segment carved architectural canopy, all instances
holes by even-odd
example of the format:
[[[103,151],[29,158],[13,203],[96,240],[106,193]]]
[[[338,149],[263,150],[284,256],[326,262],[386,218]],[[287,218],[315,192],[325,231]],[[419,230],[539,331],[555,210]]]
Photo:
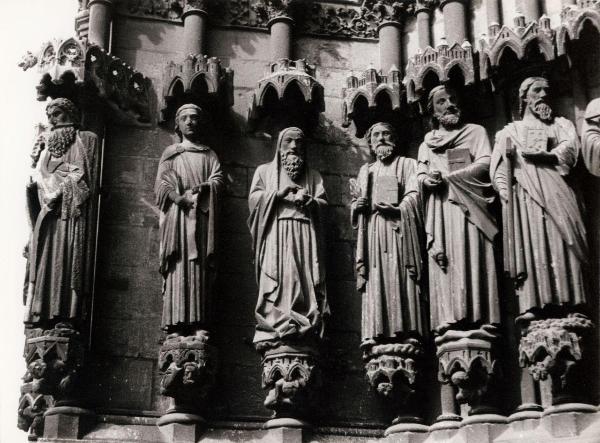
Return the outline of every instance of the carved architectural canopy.
[[[315,67],[308,64],[304,59],[298,60],[281,59],[268,65],[266,76],[258,81],[257,87],[249,96],[248,120],[251,127],[263,116],[276,110],[281,106],[295,107],[298,112],[300,107],[307,107],[306,111],[317,114],[325,110],[323,87],[315,78]],[[294,96],[304,103],[299,104],[298,100],[294,101]]]
[[[37,56],[29,52],[23,58],[19,65],[25,70],[37,65],[42,77],[37,88],[38,100],[44,101],[48,98],[65,97],[76,101],[101,99],[112,110],[109,114],[119,122],[129,124],[144,124],[150,122],[147,79],[119,58],[107,53],[102,48],[71,38],[64,41],[57,41],[45,43]]]
[[[435,48],[428,47],[423,51],[419,50],[417,54],[408,60],[404,82],[407,92],[407,98],[409,102],[414,102],[418,100],[424,87],[424,80],[429,73],[433,73],[441,84],[450,80],[452,71],[458,70],[461,73],[466,85],[474,83],[475,79],[475,74],[473,58],[473,49],[470,43],[466,39],[461,46],[457,43],[451,46],[448,45],[444,39],[440,45]]]
[[[354,121],[356,128],[356,135],[361,138],[369,126],[380,117],[381,112],[385,110],[386,104],[393,111],[400,111],[402,88],[400,71],[394,67],[384,76],[374,68],[370,67],[358,76],[352,75],[347,78],[347,87],[343,89],[343,126],[348,127]]]
[[[556,38],[557,54],[560,56],[566,54],[567,50],[566,45],[568,40],[575,40],[579,39],[585,22],[590,22],[600,33],[600,1],[596,0],[578,0],[576,5],[569,5],[564,7],[561,13],[561,25],[557,31]]]
[[[218,58],[199,55],[188,55],[182,63],[169,62],[165,68],[163,80],[163,100],[161,108],[161,121],[166,121],[172,116],[177,108],[185,103],[195,103],[202,107],[216,105],[224,107],[229,107],[233,105],[233,71],[228,68],[223,68]]]
[[[514,27],[494,25],[490,26],[489,31],[489,36],[485,37],[480,40],[480,75],[481,79],[488,79],[491,75],[491,69],[496,67],[500,64],[500,60],[506,49],[513,51],[517,58],[521,60],[525,58],[529,48],[536,45],[546,61],[550,61],[554,59],[554,32],[551,27],[550,18],[546,16],[542,16],[537,22],[533,21],[527,24],[524,15],[517,15],[514,19]]]

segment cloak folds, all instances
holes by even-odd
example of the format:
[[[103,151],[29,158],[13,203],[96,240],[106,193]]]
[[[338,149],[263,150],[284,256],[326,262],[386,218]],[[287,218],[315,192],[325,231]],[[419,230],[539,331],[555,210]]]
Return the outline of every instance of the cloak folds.
[[[512,162],[514,181],[512,188],[514,207],[514,232],[508,232],[506,201],[502,201],[506,232],[504,254],[505,265],[507,269],[510,258],[509,254],[513,254],[516,274],[510,276],[516,281],[521,313],[533,308],[541,308],[548,304],[579,304],[585,302],[585,294],[582,267],[587,261],[588,248],[585,229],[576,193],[564,178],[576,162],[579,150],[579,143],[573,123],[558,116],[551,125],[538,124],[548,133],[550,149],[558,158],[557,164],[537,164],[522,157],[528,126],[522,121],[510,123],[498,133],[492,158],[491,173],[495,186],[503,196],[508,192],[506,154],[506,149],[509,139],[517,150]],[[514,248],[510,249],[507,245],[508,235],[513,240]]]
[[[254,342],[283,339],[294,340],[310,336],[319,337],[323,334],[324,318],[329,312],[326,294],[325,280],[323,230],[323,211],[327,203],[321,176],[317,171],[306,168],[302,178],[296,182],[311,194],[317,204],[306,210],[296,209],[292,202],[276,201],[276,192],[292,182],[284,171],[280,171],[278,154],[273,162],[258,167],[253,178],[249,198],[250,216],[248,222],[252,238],[257,281],[259,292],[255,313],[257,322]]]
[[[222,174],[219,161],[215,153],[206,146],[183,143],[170,146],[165,150],[160,160],[155,187],[156,203],[160,210],[160,233],[159,270],[163,277],[163,294],[164,298],[162,326],[166,328],[181,324],[207,323],[210,319],[210,301],[215,275],[214,253],[216,236],[215,227],[220,189],[222,185]],[[191,209],[183,209],[173,201],[173,196],[181,196],[186,192],[190,193],[203,183],[208,183],[208,189],[191,195],[195,202]]]

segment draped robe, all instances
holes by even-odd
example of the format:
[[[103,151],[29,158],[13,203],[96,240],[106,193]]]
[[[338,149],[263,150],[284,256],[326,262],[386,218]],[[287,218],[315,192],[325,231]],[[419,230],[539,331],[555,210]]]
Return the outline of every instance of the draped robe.
[[[248,222],[252,237],[257,280],[259,291],[255,314],[257,323],[254,343],[270,340],[294,340],[302,338],[314,338],[322,336],[325,316],[329,313],[325,283],[323,224],[323,211],[328,203],[320,174],[315,170],[307,168],[300,178],[295,182],[279,166],[279,155],[273,162],[259,166],[254,175],[249,196],[250,216]],[[306,209],[298,209],[291,200],[293,193],[281,201],[276,199],[276,193],[287,186],[294,184],[301,186],[315,199],[316,204]]]
[[[590,173],[596,176],[600,176],[600,126],[592,123],[584,122],[582,129],[582,151],[584,162]]]
[[[495,187],[505,196],[508,190],[507,179],[506,152],[507,140],[511,141],[517,152],[512,160],[515,182],[512,187],[514,207],[514,232],[506,232],[514,241],[514,249],[508,249],[505,237],[505,268],[509,262],[509,254],[514,254],[517,274],[511,276],[518,283],[516,288],[521,313],[550,304],[562,304],[575,305],[585,302],[585,295],[582,268],[587,259],[587,247],[586,234],[576,194],[565,178],[576,163],[579,151],[579,142],[574,125],[564,118],[557,117],[552,124],[547,125],[540,121],[535,122],[536,127],[545,129],[548,135],[548,149],[558,157],[557,164],[540,164],[527,160],[522,156],[529,123],[521,121],[510,123],[498,133],[492,157],[491,173]],[[504,221],[507,220],[506,202],[503,198]]]
[[[361,190],[361,194],[368,195],[371,205],[367,215],[359,214],[356,210],[356,198],[352,201],[351,216],[353,228],[358,229],[356,262],[358,290],[362,293],[362,343],[380,338],[392,338],[407,333],[415,332],[421,334],[425,332],[421,302],[420,281],[422,270],[421,245],[421,232],[423,228],[423,218],[416,178],[417,161],[404,157],[397,157],[387,166],[380,161],[361,167],[357,181],[359,186],[368,190]],[[393,176],[397,178],[400,216],[393,216],[382,213],[374,207],[373,194],[373,186],[379,176]],[[365,222],[367,229],[362,229]]]
[[[496,268],[493,247],[493,240],[498,231],[495,221],[488,208],[493,201],[493,190],[489,181],[490,145],[484,127],[473,124],[467,124],[458,129],[447,132],[436,130],[429,132],[419,149],[418,160],[418,178],[421,183],[429,171],[438,170],[447,178],[441,189],[429,193],[426,198],[426,244],[429,266],[429,287],[431,326],[434,330],[442,329],[462,320],[471,323],[499,323],[500,319]],[[449,172],[447,152],[456,148],[467,148],[472,162],[458,171]],[[443,269],[439,263],[440,258],[447,260],[447,270]]]
[[[84,319],[86,312],[86,297],[89,293],[92,257],[93,199],[96,194],[96,169],[98,142],[96,135],[87,131],[77,131],[75,141],[61,157],[54,157],[47,149],[42,152],[37,163],[34,186],[28,189],[28,209],[33,227],[29,244],[25,323],[46,326],[61,321],[76,323]],[[61,196],[54,205],[48,205],[48,195],[59,191]]]
[[[160,160],[155,187],[156,203],[160,210],[159,236],[160,240],[160,271],[163,277],[163,304],[162,327],[167,328],[178,325],[205,324],[210,321],[210,302],[215,275],[215,265],[214,261],[216,221],[219,195],[223,182],[223,177],[219,161],[215,152],[206,146],[183,142],[166,148]],[[209,189],[193,195],[194,203],[193,208],[185,209],[177,205],[171,198],[175,195],[182,195],[203,183],[209,183]]]

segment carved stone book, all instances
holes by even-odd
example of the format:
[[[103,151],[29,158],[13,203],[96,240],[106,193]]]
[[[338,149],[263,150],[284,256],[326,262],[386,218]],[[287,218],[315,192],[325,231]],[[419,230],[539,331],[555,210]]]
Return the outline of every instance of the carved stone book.
[[[464,168],[472,163],[471,160],[470,152],[468,148],[456,148],[447,150],[447,154],[448,168],[450,172],[453,172]]]
[[[548,136],[545,128],[528,128],[526,138],[525,151],[539,150],[546,151],[548,144]]]
[[[393,176],[379,176],[375,181],[374,185],[373,194],[373,201],[377,203],[383,203],[394,204],[394,205],[399,203],[398,181],[397,177]]]

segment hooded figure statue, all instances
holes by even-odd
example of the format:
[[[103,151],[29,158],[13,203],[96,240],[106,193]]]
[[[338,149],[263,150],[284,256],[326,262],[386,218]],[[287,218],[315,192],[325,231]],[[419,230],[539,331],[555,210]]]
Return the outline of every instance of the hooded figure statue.
[[[325,282],[323,227],[323,211],[327,204],[326,196],[321,175],[307,166],[304,142],[304,133],[298,128],[291,127],[282,130],[278,137],[276,154],[272,162],[259,166],[254,174],[249,196],[250,216],[248,222],[252,237],[257,281],[259,293],[255,312],[257,323],[254,341],[257,345],[261,342],[291,341],[316,339],[322,336],[324,324],[323,318],[329,311],[327,302]]]

